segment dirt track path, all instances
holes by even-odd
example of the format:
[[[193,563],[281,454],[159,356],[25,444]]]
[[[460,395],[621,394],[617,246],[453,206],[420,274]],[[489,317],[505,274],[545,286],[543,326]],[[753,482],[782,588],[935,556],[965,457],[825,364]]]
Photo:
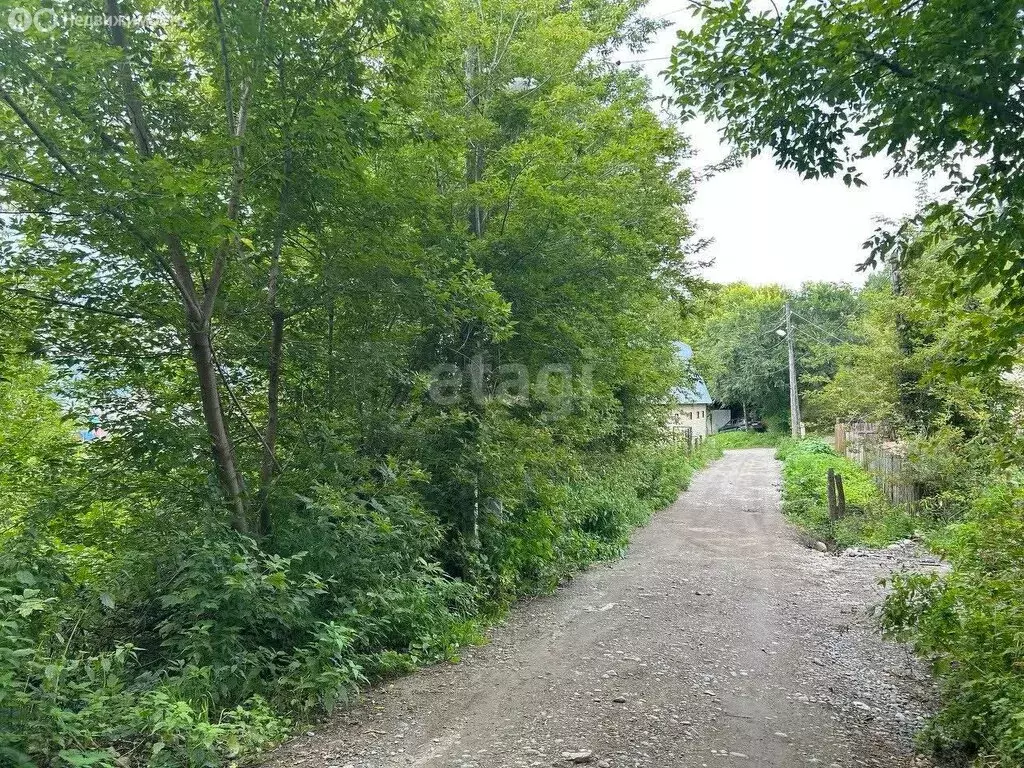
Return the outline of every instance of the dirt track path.
[[[272,765],[335,768],[569,766],[568,752],[589,765],[609,767],[692,768],[722,766],[916,766],[909,739],[927,705],[930,686],[902,648],[880,642],[871,631],[868,613],[880,597],[877,579],[907,559],[897,551],[866,557],[834,557],[805,548],[779,512],[778,465],[769,450],[732,451],[695,478],[690,490],[636,535],[626,559],[592,569],[552,596],[520,606],[487,646],[469,651],[459,665],[439,665],[367,693],[362,705],[278,751]]]

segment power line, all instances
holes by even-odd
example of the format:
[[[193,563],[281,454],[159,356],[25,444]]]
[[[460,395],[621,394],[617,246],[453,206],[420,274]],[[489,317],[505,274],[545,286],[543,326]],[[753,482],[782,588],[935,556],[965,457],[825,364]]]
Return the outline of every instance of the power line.
[[[810,320],[799,313],[792,311],[793,316],[798,317],[806,323],[816,328],[823,333],[824,333],[840,343],[845,344],[848,340],[842,338],[832,331],[827,329],[815,322]]]
[[[672,56],[663,56],[659,57],[654,57],[630,60],[617,60],[616,65],[629,64],[633,64],[649,62],[669,60]]]

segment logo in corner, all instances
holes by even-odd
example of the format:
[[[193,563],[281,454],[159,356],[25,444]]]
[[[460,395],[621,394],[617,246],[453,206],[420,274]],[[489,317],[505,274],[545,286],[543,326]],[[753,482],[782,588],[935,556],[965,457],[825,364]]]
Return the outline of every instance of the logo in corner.
[[[16,32],[25,32],[33,25],[33,17],[31,12],[27,9],[20,7],[15,7],[8,13],[8,24],[9,28]]]

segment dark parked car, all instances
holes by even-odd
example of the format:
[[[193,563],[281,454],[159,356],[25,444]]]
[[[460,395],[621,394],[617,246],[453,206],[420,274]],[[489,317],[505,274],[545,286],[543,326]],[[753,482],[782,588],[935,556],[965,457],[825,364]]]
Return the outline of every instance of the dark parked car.
[[[742,418],[737,418],[731,420],[721,427],[717,432],[744,431],[765,432],[766,428],[760,420],[755,418],[749,418],[745,420]]]

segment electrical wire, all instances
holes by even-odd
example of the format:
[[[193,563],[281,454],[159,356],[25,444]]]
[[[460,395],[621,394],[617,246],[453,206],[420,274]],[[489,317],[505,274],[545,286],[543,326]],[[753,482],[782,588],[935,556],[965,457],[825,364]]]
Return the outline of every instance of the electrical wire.
[[[792,310],[792,315],[802,320],[809,325],[817,329],[841,344],[847,343],[847,340],[841,338],[836,333],[825,328],[819,324]]]

